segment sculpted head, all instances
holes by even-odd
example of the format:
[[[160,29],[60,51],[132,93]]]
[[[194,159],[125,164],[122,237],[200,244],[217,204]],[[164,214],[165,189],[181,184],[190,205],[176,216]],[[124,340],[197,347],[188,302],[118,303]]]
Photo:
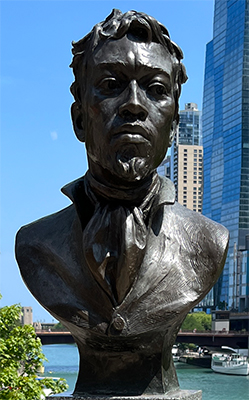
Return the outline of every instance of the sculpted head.
[[[79,140],[85,142],[88,156],[89,169],[97,179],[115,184],[116,181],[124,185],[144,180],[159,166],[172,142],[179,119],[178,110],[178,101],[181,91],[181,84],[187,80],[185,69],[181,61],[183,57],[181,49],[171,41],[167,29],[153,18],[143,13],[132,11],[123,14],[118,10],[114,10],[103,22],[97,24],[89,34],[79,41],[73,44],[73,60],[71,65],[76,79],[70,88],[75,100],[72,106],[72,117],[75,133]]]

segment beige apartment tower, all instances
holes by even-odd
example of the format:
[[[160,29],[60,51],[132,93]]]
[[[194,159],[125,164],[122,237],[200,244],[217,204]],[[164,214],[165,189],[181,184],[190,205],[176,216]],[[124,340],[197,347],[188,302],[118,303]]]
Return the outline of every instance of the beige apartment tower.
[[[201,213],[202,211],[202,170],[203,150],[202,146],[192,145],[185,145],[181,144],[176,147],[174,154],[174,183],[177,189],[177,201],[181,204],[188,208]]]
[[[171,156],[171,178],[175,185],[176,189],[176,198],[179,203],[188,208],[201,213],[202,211],[203,179],[203,154],[201,122],[201,111],[199,111],[196,103],[185,103],[185,109],[180,111],[180,115],[179,128],[172,147]]]

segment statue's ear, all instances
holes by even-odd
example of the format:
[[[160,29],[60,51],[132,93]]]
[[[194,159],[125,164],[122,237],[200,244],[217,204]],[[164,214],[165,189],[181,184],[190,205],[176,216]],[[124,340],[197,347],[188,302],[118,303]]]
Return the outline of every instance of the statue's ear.
[[[83,124],[83,119],[81,107],[80,107],[78,102],[74,102],[71,107],[71,114],[73,126],[76,136],[80,142],[85,142],[85,134]]]
[[[172,122],[171,127],[169,138],[169,148],[172,144],[175,136],[176,136],[179,123],[179,105],[178,100],[179,98],[176,90],[174,94],[175,102],[175,108],[174,117]]]
[[[172,145],[174,138],[175,137],[177,133],[177,129],[179,121],[179,117],[178,119],[174,119],[172,122],[171,127],[169,138],[169,148]]]

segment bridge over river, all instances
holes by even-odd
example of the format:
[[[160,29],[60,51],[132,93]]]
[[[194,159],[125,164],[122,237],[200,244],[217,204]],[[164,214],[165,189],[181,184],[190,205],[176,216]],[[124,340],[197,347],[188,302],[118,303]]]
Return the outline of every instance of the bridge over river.
[[[179,332],[177,338],[176,343],[193,343],[200,346],[210,346],[214,347],[229,346],[235,348],[249,348],[249,332],[236,332],[232,331],[228,332],[227,331],[223,332]],[[36,333],[41,340],[42,344],[46,345],[49,344],[67,344],[74,343],[74,340],[70,332],[55,332],[41,331]]]

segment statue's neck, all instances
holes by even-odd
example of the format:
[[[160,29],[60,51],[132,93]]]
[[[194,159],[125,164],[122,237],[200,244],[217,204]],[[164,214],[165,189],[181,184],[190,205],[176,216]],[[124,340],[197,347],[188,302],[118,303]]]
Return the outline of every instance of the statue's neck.
[[[145,180],[136,182],[136,185],[131,185],[126,187],[114,185],[106,182],[100,181],[94,177],[89,170],[86,175],[86,185],[89,185],[91,190],[94,194],[98,200],[111,201],[117,201],[123,203],[130,203],[136,205],[140,205],[147,196],[152,193],[154,194],[158,193],[160,185],[159,178],[155,171]]]
[[[156,171],[153,171],[142,179],[130,180],[123,180],[125,179],[120,177],[112,174],[107,170],[89,160],[89,170],[87,173],[88,181],[93,192],[105,199],[110,200],[126,201],[131,202],[135,204],[140,204],[145,197],[157,186],[159,187],[159,179]]]

